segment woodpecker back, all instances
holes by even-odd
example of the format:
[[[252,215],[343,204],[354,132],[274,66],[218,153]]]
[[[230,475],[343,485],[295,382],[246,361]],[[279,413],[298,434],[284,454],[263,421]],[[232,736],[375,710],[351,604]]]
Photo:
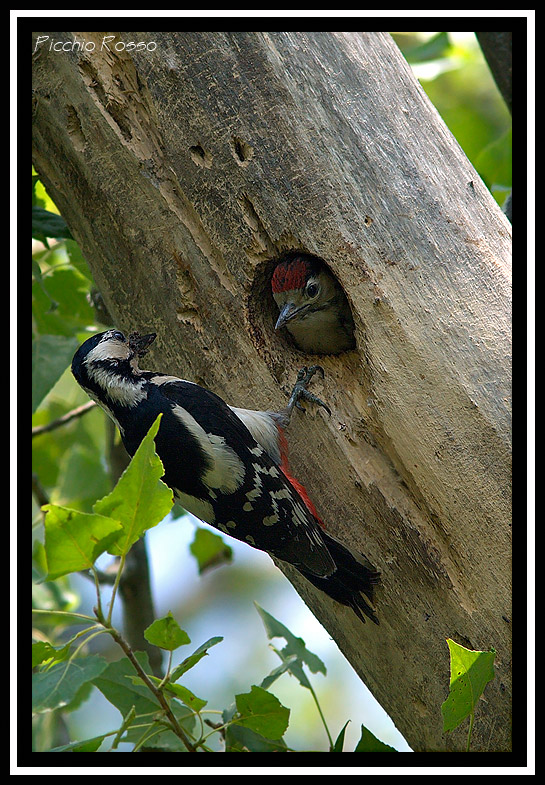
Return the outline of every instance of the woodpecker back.
[[[231,408],[214,393],[194,383],[163,374],[139,370],[138,360],[147,350],[156,335],[141,336],[135,333],[127,339],[119,330],[109,330],[88,339],[77,351],[72,362],[72,371],[79,384],[107,413],[116,423],[127,451],[132,456],[159,413],[163,415],[155,443],[165,470],[164,479],[183,507],[202,520],[230,535],[293,565],[316,586],[344,604],[351,606],[364,622],[364,614],[377,623],[373,610],[359,592],[372,599],[373,586],[378,580],[378,574],[364,556],[353,553],[322,529],[311,504],[306,502],[300,485],[286,474],[279,462],[282,450],[270,447],[271,429],[255,428],[256,422],[269,415],[272,424],[278,415]]]

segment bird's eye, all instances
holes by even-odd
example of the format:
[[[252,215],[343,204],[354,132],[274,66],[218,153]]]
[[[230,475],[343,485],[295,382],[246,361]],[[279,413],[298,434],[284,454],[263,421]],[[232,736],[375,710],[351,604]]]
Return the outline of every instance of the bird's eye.
[[[125,340],[125,336],[119,331],[115,331],[114,333],[113,331],[112,337],[117,340],[124,342]]]
[[[307,286],[306,288],[306,292],[307,296],[311,297],[315,297],[318,294],[319,288],[318,284],[314,282],[310,282]]]

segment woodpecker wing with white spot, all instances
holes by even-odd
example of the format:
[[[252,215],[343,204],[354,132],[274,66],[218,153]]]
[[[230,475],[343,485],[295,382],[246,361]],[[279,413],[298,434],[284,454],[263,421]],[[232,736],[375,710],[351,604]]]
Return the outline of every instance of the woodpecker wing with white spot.
[[[311,583],[337,601],[352,608],[363,622],[366,616],[378,624],[378,620],[371,605],[374,585],[379,581],[379,574],[363,556],[352,551],[321,528],[318,516],[303,487],[290,475],[285,458],[282,427],[286,424],[282,413],[258,412],[231,408],[215,394],[193,383],[162,374],[139,370],[137,361],[156,335],[130,334],[128,341],[122,332],[113,329],[88,338],[75,353],[71,367],[75,379],[118,425],[127,452],[133,456],[158,415],[163,415],[154,443],[164,466],[163,478],[186,509],[217,528],[296,567]]]
[[[190,382],[146,374],[170,403],[170,414],[195,438],[204,454],[206,468],[201,471],[201,480],[207,494],[188,494],[184,487],[184,456],[181,445],[177,455],[176,444],[178,428],[169,427],[170,417],[164,418],[157,438],[158,450],[165,467],[165,481],[178,492],[181,503],[192,512],[224,532],[263,550],[317,577],[326,578],[335,573],[336,567],[318,523],[296,490],[262,445],[257,442],[237,414],[216,394]]]

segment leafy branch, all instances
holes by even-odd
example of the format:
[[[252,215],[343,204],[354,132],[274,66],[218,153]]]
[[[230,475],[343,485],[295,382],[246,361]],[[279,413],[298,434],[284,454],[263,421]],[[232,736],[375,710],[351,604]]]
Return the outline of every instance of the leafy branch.
[[[310,691],[326,733],[330,752],[343,751],[347,722],[334,740],[307,672],[327,674],[323,661],[307,649],[304,642],[268,612],[256,605],[269,639],[280,637],[287,641],[283,649],[271,646],[281,663],[249,692],[235,696],[235,702],[222,713],[222,723],[215,723],[201,716],[207,703],[178,682],[222,637],[212,638],[172,669],[172,651],[191,642],[171,614],[152,623],[143,633],[147,642],[169,653],[167,672],[162,679],[150,674],[148,656],[135,651],[112,623],[112,614],[128,552],[146,531],[160,522],[173,506],[172,492],[161,480],[164,470],[153,444],[160,422],[158,417],[112,491],[93,505],[91,514],[52,504],[44,504],[45,554],[47,566],[46,581],[53,581],[75,571],[89,571],[93,577],[98,598],[93,617],[73,612],[35,610],[38,615],[54,614],[56,618],[86,625],[59,648],[44,640],[33,645],[33,667],[39,668],[35,676],[35,712],[40,713],[79,702],[85,689],[94,683],[119,709],[124,719],[118,731],[55,750],[97,750],[106,737],[113,736],[111,749],[116,749],[121,741],[133,741],[135,750],[159,744],[178,750],[173,738],[188,752],[209,751],[208,738],[216,732],[224,739],[226,751],[288,751],[283,735],[288,727],[290,712],[267,689],[286,672]],[[494,677],[494,652],[470,651],[448,639],[451,659],[450,693],[442,708],[445,732],[457,727],[468,715],[470,719],[467,746],[469,752],[476,705],[488,681]],[[123,651],[126,665],[110,664],[97,655],[79,656],[86,645],[97,635],[109,634]],[[106,551],[119,559],[108,609],[102,607],[100,575],[95,562]],[[395,751],[362,726],[360,740],[354,751]],[[216,560],[217,535],[211,543],[206,536],[201,568]]]
[[[162,483],[163,466],[155,452],[154,439],[159,427],[160,416],[153,425],[113,490],[93,505],[91,514],[48,503],[44,507],[46,581],[55,581],[72,572],[89,571],[95,581],[97,599],[93,617],[70,610],[34,609],[40,619],[56,624],[84,625],[59,647],[43,639],[33,644],[34,692],[33,705],[36,716],[60,709],[68,711],[84,700],[93,685],[121,712],[122,720],[119,728],[96,737],[55,747],[52,751],[97,751],[107,739],[111,739],[110,751],[116,750],[121,742],[133,743],[133,752],[150,748],[171,751],[211,751],[208,739],[216,733],[223,739],[226,751],[286,751],[290,749],[282,737],[289,725],[290,712],[268,689],[284,672],[294,675],[302,686],[310,691],[326,731],[330,751],[342,751],[346,724],[334,743],[316,693],[304,669],[325,674],[325,665],[289,629],[257,605],[269,639],[282,636],[287,641],[283,650],[272,647],[282,662],[258,685],[252,685],[249,692],[237,694],[232,705],[222,712],[206,708],[208,702],[195,695],[179,681],[223,638],[212,637],[176,666],[172,667],[172,653],[192,641],[170,613],[147,627],[143,635],[148,643],[168,653],[168,666],[162,678],[152,675],[147,654],[135,651],[112,622],[112,615],[127,554],[138,538],[165,517],[172,505],[172,491]],[[106,551],[120,559],[108,607],[103,609],[100,575],[95,562]],[[109,634],[123,652],[124,658],[112,663],[84,651],[91,640],[101,634]],[[395,751],[380,742],[362,726],[362,735],[356,751]],[[199,560],[204,568],[209,561],[215,562],[214,549],[219,544],[206,539]],[[221,715],[221,722],[214,722],[205,715]]]

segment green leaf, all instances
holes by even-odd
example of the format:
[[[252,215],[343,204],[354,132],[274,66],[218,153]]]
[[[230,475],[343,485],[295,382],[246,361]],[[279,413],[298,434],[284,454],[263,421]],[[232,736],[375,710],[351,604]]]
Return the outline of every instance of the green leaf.
[[[286,638],[287,644],[278,654],[287,665],[286,669],[296,677],[302,686],[310,690],[310,684],[303,668],[303,664],[307,665],[312,673],[320,672],[326,675],[326,667],[319,657],[308,650],[303,639],[293,635],[288,628],[259,606],[254,603],[264,623],[268,638],[281,637]],[[265,681],[273,676],[273,672]],[[293,654],[296,659],[292,659]]]
[[[108,664],[104,671],[93,680],[94,684],[114,707],[118,709],[123,717],[127,716],[134,706],[137,715],[152,714],[159,710],[160,705],[153,694],[149,689],[137,676],[136,671],[128,658],[124,657],[119,660]],[[149,674],[150,668],[147,653],[136,652],[136,658],[144,670]],[[137,677],[139,682],[134,681]]]
[[[32,314],[35,333],[43,335],[62,335],[69,338],[82,331],[95,320],[95,315],[88,300],[90,280],[70,263],[66,246],[69,240],[47,252],[36,253],[33,258],[33,272],[35,280],[32,287]]]
[[[46,513],[44,524],[45,532],[45,550],[48,572],[45,580],[53,580],[69,573],[91,568],[99,556],[107,550],[120,535],[121,529],[120,523],[112,518],[97,514],[89,514],[51,504],[41,507]]]
[[[32,168],[32,191],[33,197],[32,204],[41,206],[48,210],[57,214],[60,212],[47,192],[43,183],[33,167]]]
[[[405,57],[409,63],[418,63],[433,60],[445,56],[450,48],[450,44],[447,32],[439,32],[435,36],[421,44],[413,47],[405,52]]]
[[[181,702],[194,711],[199,712],[203,707],[207,705],[207,701],[199,698],[196,696],[188,689],[184,686],[167,682],[164,689],[176,696]]]
[[[283,739],[272,740],[265,737],[248,728],[240,726],[235,723],[228,726],[225,732],[225,752],[287,752],[288,750],[286,743]]]
[[[44,207],[46,201],[36,193],[40,178],[38,174],[32,174],[32,206],[38,205]]]
[[[350,721],[349,719],[345,724],[338,736],[331,751],[334,752],[343,752],[344,741],[346,729]]]
[[[468,650],[450,639],[446,639],[450,652],[450,689],[448,698],[442,705],[441,709],[443,717],[443,731],[450,731],[457,727],[466,717],[474,712],[477,703],[487,683],[495,677],[494,664],[495,650],[486,651]]]
[[[373,735],[365,726],[361,725],[361,737],[354,751],[357,752],[361,751],[364,752],[397,752],[394,748],[382,742]]]
[[[206,529],[198,527],[196,530],[194,539],[190,546],[190,550],[197,560],[199,572],[200,574],[213,567],[232,561],[232,549],[228,544],[223,541],[222,537]]]
[[[512,129],[510,128],[499,137],[495,139],[483,148],[475,160],[475,167],[483,179],[490,188],[502,186],[507,190],[511,189],[512,181]]]
[[[181,629],[170,610],[166,616],[153,622],[144,632],[144,637],[152,644],[168,651],[172,651],[180,646],[188,644],[191,642],[189,637],[185,631]]]
[[[32,237],[42,241],[43,238],[64,238],[73,239],[72,235],[64,219],[60,215],[50,212],[39,206],[32,206]]]
[[[36,643],[32,644],[32,668],[53,657],[56,652],[55,648],[47,642],[40,641]]]
[[[43,641],[39,641],[39,642],[32,644],[32,667],[34,668],[43,662],[48,661],[63,661],[69,656],[70,648],[69,644],[62,647],[53,647],[50,643]]]
[[[284,658],[282,653],[275,649],[273,650],[280,656],[282,660],[281,664],[272,670],[262,681],[260,685],[263,689],[268,689],[284,672],[293,672],[293,668],[301,670],[301,663],[295,655],[291,655],[285,659]],[[302,685],[310,689],[310,684],[306,678],[306,676],[303,671],[304,679],[307,683]]]
[[[288,727],[290,710],[282,705],[276,697],[260,687],[253,685],[250,693],[239,694],[235,696],[237,710],[241,716],[237,719],[237,723],[254,731],[270,739],[280,739]]]
[[[92,277],[87,263],[83,255],[80,247],[78,243],[67,238],[65,245],[67,254],[71,264],[88,280],[92,282]]]
[[[53,387],[70,364],[73,356],[78,347],[77,339],[60,335],[41,335],[33,338],[32,347],[32,413],[36,410],[46,395]]]
[[[56,502],[60,505],[69,503],[71,508],[90,513],[96,501],[113,489],[111,479],[106,470],[103,452],[99,452],[94,445],[90,446],[76,442],[63,451],[62,457],[57,460],[58,474],[56,485]],[[83,425],[80,429],[76,423],[77,432],[73,434],[74,441],[82,438]],[[46,449],[45,441],[42,436],[42,450]],[[90,413],[85,417],[91,417]]]
[[[103,734],[105,735],[95,737],[81,741],[75,741],[68,744],[49,749],[48,752],[96,752],[108,734]]]
[[[172,672],[170,676],[170,682],[175,682],[186,672],[196,665],[208,652],[207,650],[213,646],[223,641],[223,637],[213,637],[199,647],[188,657],[183,660]]]
[[[287,752],[287,746],[283,739],[268,739],[252,730],[242,726],[233,721],[236,713],[236,707],[234,703],[222,712],[222,717],[223,721],[226,725],[225,732],[225,752],[262,752],[266,751],[281,752]]]
[[[76,697],[77,693],[105,670],[108,664],[105,659],[97,655],[91,655],[80,658],[73,658],[66,662],[59,663],[48,669],[33,674],[32,681],[33,703],[33,711],[37,713],[45,712],[65,706],[72,702]]]
[[[122,555],[127,553],[132,546],[146,530],[156,525],[167,515],[173,504],[172,490],[160,480],[164,473],[162,462],[155,452],[154,438],[158,431],[161,415],[159,415],[144,438],[126,470],[123,473],[113,491],[101,500],[97,501],[93,507],[94,512],[119,520],[122,527],[122,534],[108,550],[113,555]]]
[[[199,712],[207,703],[207,701],[199,698],[192,693],[189,689],[181,685],[166,682],[163,686],[164,690],[169,692],[183,703],[194,711]],[[138,676],[131,676],[132,684],[145,686],[145,682]],[[157,677],[149,675],[149,678],[158,686],[162,684],[162,680]]]
[[[287,646],[282,649],[283,655],[288,656],[294,654],[306,664],[313,673],[321,672],[326,676],[326,667],[319,657],[308,650],[303,639],[295,636],[287,627],[258,605],[254,603],[262,619],[265,626],[268,638],[281,637],[285,638],[287,642]]]
[[[133,666],[126,657],[110,664],[93,682],[111,704],[120,711],[122,717],[127,717],[134,707],[140,727],[129,727],[122,741],[138,742],[146,729],[141,726],[145,719],[149,719],[149,727],[154,722],[154,718],[160,710],[160,705],[147,686],[139,679]],[[172,731],[166,730],[147,741],[146,746],[167,748],[171,751],[185,750],[180,740]],[[173,700],[171,707],[173,713],[188,733],[192,733],[195,726],[195,720],[192,711]],[[140,652],[136,652],[135,656],[145,672],[149,675],[151,671],[147,654]]]

